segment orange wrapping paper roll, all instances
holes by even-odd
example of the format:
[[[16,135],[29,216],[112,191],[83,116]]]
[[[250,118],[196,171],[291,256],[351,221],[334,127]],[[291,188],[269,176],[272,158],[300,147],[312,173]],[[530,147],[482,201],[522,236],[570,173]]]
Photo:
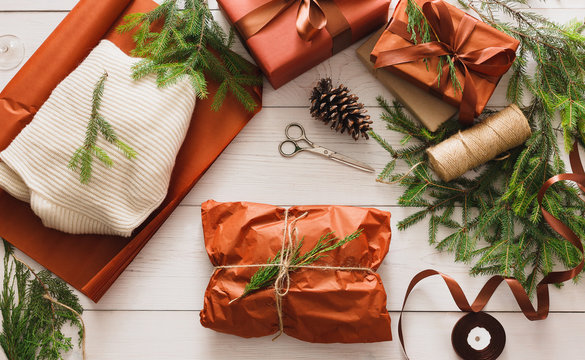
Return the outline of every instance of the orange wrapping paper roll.
[[[27,204],[16,200],[0,189],[0,235],[45,267],[95,301],[99,300],[107,290],[169,216],[206,170],[251,118],[254,114],[248,112],[229,94],[219,112],[211,111],[212,98],[218,86],[217,82],[209,81],[208,88],[210,94],[208,99],[198,100],[187,136],[178,155],[167,196],[163,203],[135,233],[131,238],[107,236],[88,236],[70,235],[44,227]],[[107,38],[127,53],[135,46],[130,34],[119,34],[114,31],[125,14],[150,11],[158,5],[150,0],[81,0],[0,94],[0,151],[5,148],[31,120],[55,87],[83,60],[102,38]],[[252,90],[258,104],[261,105],[261,87]]]
[[[386,308],[386,294],[379,274],[365,271],[314,269],[305,268],[290,272],[291,290],[282,298],[284,333],[304,341],[323,343],[339,342],[344,343],[391,341],[390,317]],[[220,203],[209,201],[202,205],[202,217],[206,248],[213,266],[263,264],[282,248],[285,209],[269,205],[242,202],[230,203]],[[390,222],[390,213],[374,209],[340,206],[296,206],[289,209],[289,221],[308,211],[308,216],[296,222],[298,237],[303,239],[302,253],[312,249],[321,236],[333,230],[339,239],[361,228],[365,232],[358,238],[331,252],[312,265],[355,267],[366,267],[375,271],[381,264],[388,251],[391,237]],[[200,314],[202,325],[211,329],[244,337],[267,336],[278,332],[279,324],[276,307],[274,288],[265,288],[229,304],[231,300],[241,296],[246,285],[258,267],[215,269],[205,293],[204,308]]]

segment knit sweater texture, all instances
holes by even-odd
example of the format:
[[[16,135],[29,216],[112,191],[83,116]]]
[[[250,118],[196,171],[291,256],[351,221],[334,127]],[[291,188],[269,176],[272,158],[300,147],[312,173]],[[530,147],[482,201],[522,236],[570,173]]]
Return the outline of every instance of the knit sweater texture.
[[[157,87],[155,75],[151,75],[138,80],[132,80],[132,66],[141,59],[129,57],[109,41],[103,40],[75,70],[55,88],[51,95],[32,120],[0,155],[0,187],[18,199],[28,202],[45,226],[73,234],[98,234],[130,236],[162,202],[166,196],[176,157],[187,132],[195,103],[195,94],[188,80],[182,79],[170,86],[163,88]],[[99,135],[97,145],[106,151],[115,164],[110,169],[94,158],[91,180],[86,185],[80,182],[79,172],[68,168],[68,164],[75,151],[83,144],[92,108],[92,94],[96,84],[105,71],[108,75],[105,85],[100,113],[113,127],[119,139],[134,149],[138,157],[129,159],[115,146]]]

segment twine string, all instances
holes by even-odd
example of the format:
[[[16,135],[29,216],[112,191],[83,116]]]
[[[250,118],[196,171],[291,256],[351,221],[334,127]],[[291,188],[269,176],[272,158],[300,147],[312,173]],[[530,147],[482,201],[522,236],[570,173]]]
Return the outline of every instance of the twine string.
[[[298,243],[296,223],[307,216],[309,212],[306,212],[289,223],[289,209],[285,209],[284,227],[282,241],[279,263],[269,264],[249,264],[227,265],[219,265],[213,268],[218,269],[246,268],[261,267],[279,267],[279,272],[274,283],[274,288],[276,307],[279,325],[279,331],[276,336],[272,339],[273,341],[280,337],[284,331],[282,300],[289,292],[291,283],[290,278],[290,272],[300,268],[323,270],[360,271],[365,271],[371,273],[376,273],[370,267],[359,267],[308,265],[292,265],[292,254],[297,243]],[[229,304],[243,297],[241,296],[230,301]]]
[[[450,181],[462,175],[469,170],[496,158],[496,156],[524,143],[531,135],[531,131],[528,121],[522,112],[516,105],[512,104],[503,110],[492,115],[473,127],[461,132],[461,131],[444,141],[428,149],[427,153],[430,164],[437,175],[444,181]]]

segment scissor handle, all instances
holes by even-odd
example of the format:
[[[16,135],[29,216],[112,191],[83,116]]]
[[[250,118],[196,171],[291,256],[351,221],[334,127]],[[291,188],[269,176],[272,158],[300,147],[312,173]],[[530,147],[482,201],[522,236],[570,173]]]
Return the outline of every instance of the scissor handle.
[[[285,131],[285,135],[288,140],[296,141],[300,141],[302,140],[306,141],[309,145],[313,146],[312,142],[307,139],[305,130],[303,126],[301,124],[297,123],[291,123],[286,126]],[[292,128],[296,128],[300,129],[301,133],[299,136],[295,137],[291,136],[290,133],[290,129]]]
[[[304,150],[304,149],[299,146],[295,140],[292,139],[288,139],[283,141],[279,144],[279,150],[280,154],[284,157],[291,157],[295,155]],[[286,152],[283,150],[283,146],[288,143],[293,144],[294,148],[293,152]]]

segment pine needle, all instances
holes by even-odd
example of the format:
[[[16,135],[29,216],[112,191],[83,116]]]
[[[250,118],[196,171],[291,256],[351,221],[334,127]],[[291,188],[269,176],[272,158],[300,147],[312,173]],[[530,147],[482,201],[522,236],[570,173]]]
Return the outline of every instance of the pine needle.
[[[58,360],[63,359],[63,355],[73,349],[74,345],[71,338],[64,335],[63,328],[69,325],[79,330],[79,339],[80,345],[84,338],[84,328],[81,317],[83,310],[77,297],[64,282],[45,270],[35,273],[30,267],[15,256],[12,246],[4,240],[4,276],[2,288],[0,295],[0,309],[2,317],[2,331],[0,335],[0,345],[9,360],[35,359],[40,360]]]
[[[106,151],[97,145],[98,136],[101,133],[105,140],[112,144],[115,144],[128,159],[133,159],[138,155],[130,146],[119,140],[111,124],[105,120],[99,113],[101,105],[106,81],[108,77],[108,73],[104,72],[97,83],[94,89],[92,99],[92,108],[91,115],[89,120],[83,145],[76,150],[68,163],[68,167],[74,171],[80,168],[80,182],[86,185],[91,180],[93,161],[95,157],[108,168],[114,167],[114,163]]]
[[[179,7],[180,2],[176,0],[165,0],[161,5],[150,12],[127,15],[123,24],[118,27],[118,32],[127,32],[135,30],[134,38],[136,46],[132,53],[136,56],[146,58],[135,65],[133,75],[136,80],[150,74],[156,74],[158,87],[168,86],[184,78],[189,80],[198,98],[203,99],[209,95],[207,84],[208,76],[218,81],[220,86],[213,100],[212,109],[216,111],[220,109],[229,91],[248,111],[252,112],[258,105],[249,91],[244,86],[262,85],[262,79],[254,74],[252,66],[241,56],[231,50],[234,42],[233,31],[227,34],[215,20],[205,1],[199,0],[186,0],[183,9]],[[164,19],[160,32],[151,32],[154,24]]]

